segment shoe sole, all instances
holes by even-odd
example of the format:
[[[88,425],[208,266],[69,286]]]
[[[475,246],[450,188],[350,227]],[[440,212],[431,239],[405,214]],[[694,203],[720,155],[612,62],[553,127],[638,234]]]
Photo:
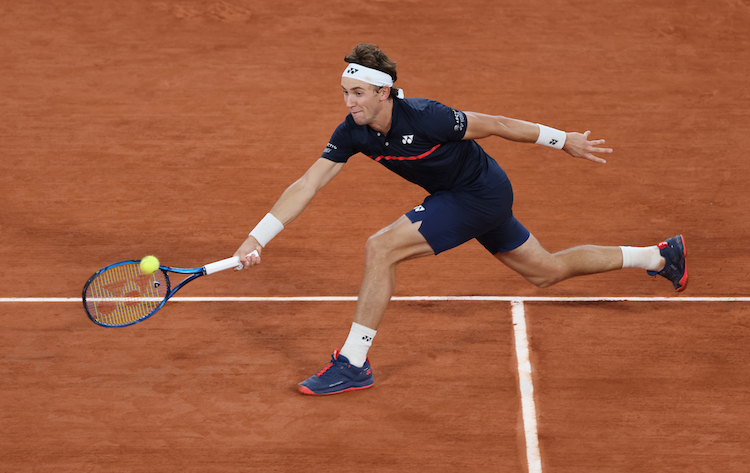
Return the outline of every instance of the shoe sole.
[[[682,243],[684,266],[685,270],[682,278],[678,282],[681,286],[675,290],[678,292],[681,292],[685,290],[687,286],[688,282],[688,272],[686,259],[687,257],[687,249],[684,236],[680,234],[679,236]]]
[[[325,393],[317,393],[311,390],[305,386],[299,385],[298,387],[298,391],[303,394],[308,395],[322,396],[323,395],[332,395],[341,393],[349,391],[360,390],[366,389],[371,387],[375,384],[374,383],[364,386],[358,386],[352,387],[338,391],[329,392]]]

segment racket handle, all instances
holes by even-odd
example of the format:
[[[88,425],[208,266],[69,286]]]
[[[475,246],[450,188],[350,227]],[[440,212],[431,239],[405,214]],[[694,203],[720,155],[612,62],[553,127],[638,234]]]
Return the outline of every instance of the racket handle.
[[[235,256],[229,258],[205,265],[204,270],[206,275],[225,270],[233,268],[240,270],[244,268],[244,265],[240,261],[239,257]],[[250,255],[254,255],[258,256],[257,250],[254,250]]]

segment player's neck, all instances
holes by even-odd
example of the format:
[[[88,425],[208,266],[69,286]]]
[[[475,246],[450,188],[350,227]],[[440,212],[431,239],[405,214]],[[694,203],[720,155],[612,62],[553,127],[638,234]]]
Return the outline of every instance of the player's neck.
[[[384,105],[380,112],[369,125],[373,129],[385,135],[389,132],[392,124],[393,108],[393,100],[389,99]]]

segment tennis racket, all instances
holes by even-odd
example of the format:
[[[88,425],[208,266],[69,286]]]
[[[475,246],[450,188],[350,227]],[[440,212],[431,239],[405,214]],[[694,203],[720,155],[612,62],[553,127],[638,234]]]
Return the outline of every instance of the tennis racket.
[[[83,305],[89,318],[96,324],[106,327],[124,327],[146,320],[160,310],[173,295],[188,283],[202,276],[232,268],[243,269],[239,257],[235,256],[197,268],[185,269],[160,265],[157,271],[149,276],[140,270],[140,260],[129,260],[108,265],[91,276],[84,286],[82,294]],[[172,274],[188,275],[173,288],[170,276]]]

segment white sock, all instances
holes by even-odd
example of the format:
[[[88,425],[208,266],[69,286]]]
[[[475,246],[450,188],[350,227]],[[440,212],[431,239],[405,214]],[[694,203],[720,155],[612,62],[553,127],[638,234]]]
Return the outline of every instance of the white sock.
[[[339,353],[346,357],[353,366],[362,367],[367,359],[367,354],[373,339],[377,331],[353,322],[350,332],[346,341]]]
[[[653,271],[661,271],[664,267],[664,262],[661,256],[658,246],[644,247],[634,247],[620,246],[622,252],[623,260],[623,268],[638,268]]]

